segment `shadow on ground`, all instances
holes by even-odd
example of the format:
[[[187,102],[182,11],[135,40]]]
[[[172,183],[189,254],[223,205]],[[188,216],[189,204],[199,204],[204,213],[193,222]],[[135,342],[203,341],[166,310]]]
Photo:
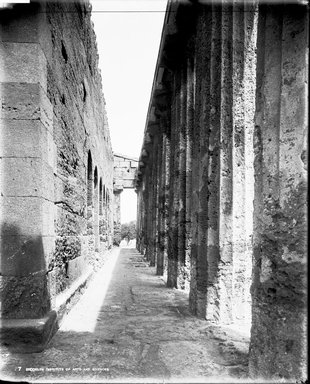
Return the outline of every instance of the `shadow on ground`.
[[[120,248],[111,277],[106,276],[104,267],[96,276],[96,282],[92,283],[79,302],[71,311],[57,333],[44,352],[29,354],[13,354],[3,350],[3,359],[2,376],[17,380],[27,380],[32,382],[65,380],[85,382],[95,380],[107,382],[119,379],[130,382],[148,380],[190,382],[235,382],[247,380],[248,339],[235,333],[231,336],[219,328],[191,315],[188,309],[188,294],[179,290],[166,288],[163,279],[155,274],[155,268],[150,266],[134,248]],[[110,282],[105,293],[104,284],[110,278]]]

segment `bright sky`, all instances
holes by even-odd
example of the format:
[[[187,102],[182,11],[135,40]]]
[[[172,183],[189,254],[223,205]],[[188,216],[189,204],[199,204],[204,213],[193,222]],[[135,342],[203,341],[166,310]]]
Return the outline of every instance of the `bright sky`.
[[[92,0],[93,9],[92,18],[94,23],[99,54],[99,65],[101,69],[102,80],[113,150],[114,152],[132,156],[139,157],[142,144],[143,135],[157,57],[166,5],[166,1],[156,0],[138,0],[134,1],[128,0]]]
[[[91,0],[93,9],[92,18],[97,38],[97,43],[99,54],[99,66],[101,70],[103,90],[105,98],[113,151],[119,153],[139,158],[141,149],[146,118],[159,47],[167,0]],[[136,193],[132,190],[125,190],[121,196],[121,219],[122,223],[136,219]]]

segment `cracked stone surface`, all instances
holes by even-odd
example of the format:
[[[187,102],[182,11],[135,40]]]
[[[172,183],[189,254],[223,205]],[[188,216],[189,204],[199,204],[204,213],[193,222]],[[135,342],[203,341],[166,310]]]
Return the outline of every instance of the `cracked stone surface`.
[[[155,275],[155,267],[151,267],[134,248],[123,248],[111,254],[110,259],[97,274],[80,300],[65,318],[58,332],[44,352],[29,354],[12,354],[7,351],[2,351],[2,362],[1,377],[32,382],[90,381],[109,382],[117,381],[138,382],[152,381],[159,382],[249,382],[247,375],[248,353],[248,337],[235,330],[219,328],[191,315],[188,308],[188,294],[182,291],[166,288],[162,277]]]

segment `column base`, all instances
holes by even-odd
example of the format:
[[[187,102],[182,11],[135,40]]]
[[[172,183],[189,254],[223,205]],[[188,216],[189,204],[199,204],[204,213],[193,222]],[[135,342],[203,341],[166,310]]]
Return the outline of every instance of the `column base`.
[[[58,330],[58,324],[56,311],[50,311],[46,317],[38,319],[1,319],[0,338],[0,343],[11,352],[20,353],[25,353],[42,352],[46,347],[50,340]]]

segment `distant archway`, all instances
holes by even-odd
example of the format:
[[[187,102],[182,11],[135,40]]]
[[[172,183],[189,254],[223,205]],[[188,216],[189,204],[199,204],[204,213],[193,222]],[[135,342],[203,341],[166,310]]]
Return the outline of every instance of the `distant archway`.
[[[93,228],[93,169],[91,152],[89,150],[88,154],[87,169],[87,234],[92,234]]]
[[[98,188],[99,190],[98,177],[98,172],[97,167],[95,167],[94,176],[94,226],[95,246],[95,251],[99,251],[99,193]]]
[[[121,200],[120,196],[122,191],[125,189],[135,189],[135,180],[136,172],[138,165],[138,159],[131,157],[118,154],[114,154],[114,174],[113,187],[114,199],[113,203],[114,231],[114,237],[113,242],[115,245],[119,245],[121,240]]]

